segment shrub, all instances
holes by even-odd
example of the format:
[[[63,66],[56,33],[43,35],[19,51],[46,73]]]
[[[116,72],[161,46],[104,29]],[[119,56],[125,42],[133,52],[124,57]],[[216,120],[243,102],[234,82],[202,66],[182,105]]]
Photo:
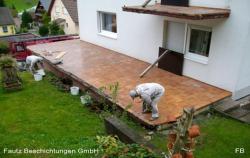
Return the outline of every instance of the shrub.
[[[49,33],[49,29],[46,25],[42,25],[44,26],[39,27],[39,34],[42,36],[47,36]]]
[[[57,23],[53,21],[49,26],[51,36],[52,35],[58,35],[59,33],[60,28],[58,24]]]
[[[0,41],[0,56],[1,54],[5,54],[9,53],[10,49],[9,51],[9,46],[8,42],[2,41]]]
[[[18,15],[18,11],[16,9],[15,5],[13,3],[11,10],[11,11],[13,17],[17,17]]]
[[[32,17],[30,13],[26,11],[24,11],[22,15],[22,19],[21,17],[22,21],[21,27],[23,28],[26,27],[24,28],[29,28],[29,23],[32,23],[33,21]]]
[[[15,67],[16,65],[16,61],[13,57],[6,55],[4,57],[3,55],[0,59],[0,67],[1,69],[5,67]]]
[[[106,157],[125,158],[129,157],[130,158],[156,158],[161,157],[155,153],[154,153],[149,149],[141,145],[135,144],[125,144],[118,140],[117,137],[107,136],[97,136],[97,143],[99,146],[99,150],[100,150],[99,154],[102,154],[99,156]]]
[[[44,12],[46,13],[43,13],[42,17],[42,21],[43,25],[49,26],[49,24],[51,20],[51,17],[47,14],[49,13]]]

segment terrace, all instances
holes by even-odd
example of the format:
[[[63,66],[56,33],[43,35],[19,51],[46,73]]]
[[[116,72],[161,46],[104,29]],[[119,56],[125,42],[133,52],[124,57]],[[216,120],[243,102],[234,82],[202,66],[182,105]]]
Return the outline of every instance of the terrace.
[[[141,114],[141,107],[139,103],[133,103],[133,106],[128,111],[129,113],[143,124],[150,127],[155,127],[160,125],[164,125],[176,120],[182,113],[183,108],[193,106],[198,112],[207,108],[211,105],[227,97],[231,96],[230,92],[221,89],[184,76],[179,76],[161,69],[155,67],[144,77],[140,79],[139,75],[149,64],[145,62],[126,56],[108,49],[78,40],[72,40],[66,41],[45,44],[41,44],[28,47],[33,53],[44,57],[48,66],[52,67],[57,71],[71,76],[75,79],[80,80],[83,87],[89,88],[93,91],[97,92],[98,88],[115,82],[119,82],[120,87],[117,105],[122,108],[126,108],[132,101],[128,94],[130,90],[140,83],[151,82],[156,82],[161,84],[165,87],[166,91],[165,95],[162,98],[158,106],[160,114],[160,119],[153,121],[149,121],[151,114]],[[51,63],[58,51],[63,51],[67,53],[63,57],[63,64],[61,64],[56,66]],[[54,52],[52,56],[46,56],[46,51]]]

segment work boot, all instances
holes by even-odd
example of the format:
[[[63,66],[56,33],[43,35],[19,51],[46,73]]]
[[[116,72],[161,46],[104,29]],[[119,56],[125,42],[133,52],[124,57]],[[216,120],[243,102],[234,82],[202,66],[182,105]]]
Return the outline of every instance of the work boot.
[[[151,117],[150,120],[151,121],[157,120],[159,117]]]

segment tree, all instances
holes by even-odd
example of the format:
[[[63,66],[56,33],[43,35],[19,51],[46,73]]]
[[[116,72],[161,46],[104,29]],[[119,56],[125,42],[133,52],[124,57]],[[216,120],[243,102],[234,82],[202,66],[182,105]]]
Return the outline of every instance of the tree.
[[[31,17],[30,13],[25,10],[22,15],[22,19],[21,17],[22,21],[21,27],[23,28],[26,27],[24,28],[29,28],[29,24],[33,22],[32,15]]]
[[[4,0],[0,0],[0,7],[5,7],[6,5],[5,6],[5,1]]]
[[[13,17],[17,17],[18,15],[18,10],[17,12],[16,8],[14,4],[12,4],[11,11]]]
[[[39,34],[42,36],[47,36],[49,34],[49,30],[48,26],[44,25],[40,27],[39,28]]]
[[[9,53],[10,49],[9,51],[9,46],[8,42],[2,41],[0,41],[0,57],[1,55],[1,54],[5,54]]]
[[[42,17],[42,21],[43,25],[49,26],[50,20],[51,22],[51,17],[49,16],[47,12],[46,12],[44,13],[43,13]]]
[[[49,28],[50,30],[50,34],[53,35],[58,35],[60,30],[60,29],[59,25],[55,22],[54,21],[50,24]]]

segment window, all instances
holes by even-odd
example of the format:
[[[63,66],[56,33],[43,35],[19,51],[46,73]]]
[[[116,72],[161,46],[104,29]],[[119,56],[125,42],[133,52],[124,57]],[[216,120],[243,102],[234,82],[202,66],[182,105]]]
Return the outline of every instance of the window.
[[[117,38],[117,27],[116,14],[113,13],[99,12],[99,33],[102,35],[107,36],[113,38]]]
[[[24,51],[24,47],[21,45],[17,45],[16,47],[16,51],[19,52]]]
[[[56,6],[55,9],[56,15],[59,15],[60,11],[60,7]]]
[[[3,26],[2,28],[4,33],[7,33],[8,31],[8,27],[7,26]]]
[[[190,26],[188,29],[187,46],[186,53],[186,57],[189,59],[206,64],[207,64],[209,55],[210,46],[212,33],[211,29],[203,27],[197,26]]]
[[[68,15],[67,9],[63,7],[62,11],[63,9],[63,13],[64,15]]]

